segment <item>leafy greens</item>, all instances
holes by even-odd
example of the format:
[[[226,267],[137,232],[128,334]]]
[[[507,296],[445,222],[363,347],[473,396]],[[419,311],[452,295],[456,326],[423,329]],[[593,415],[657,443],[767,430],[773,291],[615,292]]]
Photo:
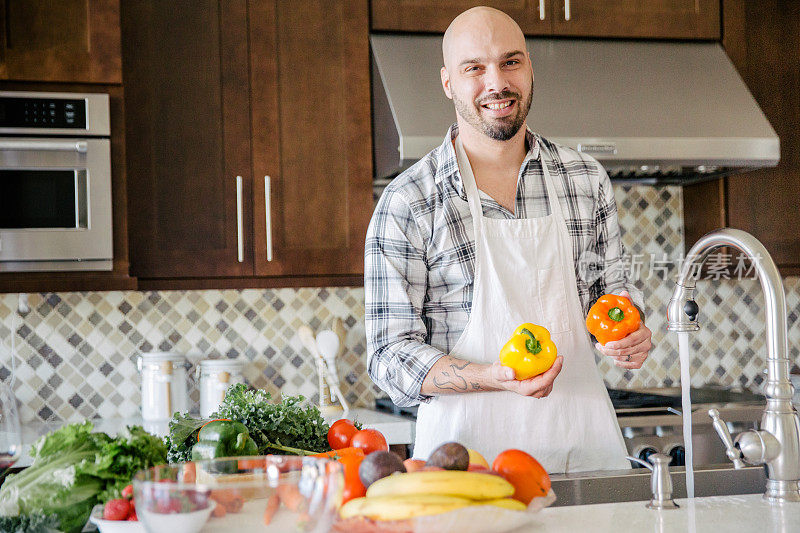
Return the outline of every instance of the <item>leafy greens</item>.
[[[258,447],[259,454],[282,454],[305,455],[329,450],[327,435],[329,427],[325,422],[318,408],[312,404],[306,403],[303,396],[285,396],[279,403],[273,402],[271,393],[261,390],[249,390],[245,384],[235,384],[229,388],[216,413],[210,419],[228,419],[238,421],[244,424]],[[191,460],[191,448],[196,441],[196,433],[209,419],[198,420],[183,414],[175,414],[170,423],[170,434],[167,438],[169,462]]]
[[[39,439],[31,449],[32,465],[18,474],[10,475],[0,489],[0,515],[9,517],[42,515],[55,515],[61,530],[69,532],[82,530],[94,505],[118,496],[122,488],[129,483],[138,470],[166,462],[166,449],[160,439],[147,433],[140,427],[129,427],[114,438],[104,433],[93,433],[93,423],[86,422],[68,425]]]
[[[0,532],[5,533],[54,533],[58,531],[58,519],[53,515],[47,515],[36,513],[29,515],[23,515],[12,517],[0,516]]]

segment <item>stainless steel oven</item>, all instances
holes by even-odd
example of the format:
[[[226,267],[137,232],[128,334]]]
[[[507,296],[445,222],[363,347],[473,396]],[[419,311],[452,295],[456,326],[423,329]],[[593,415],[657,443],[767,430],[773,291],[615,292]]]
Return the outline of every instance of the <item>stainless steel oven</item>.
[[[109,101],[108,94],[49,93],[0,91],[0,272],[21,271],[111,270],[113,257]]]

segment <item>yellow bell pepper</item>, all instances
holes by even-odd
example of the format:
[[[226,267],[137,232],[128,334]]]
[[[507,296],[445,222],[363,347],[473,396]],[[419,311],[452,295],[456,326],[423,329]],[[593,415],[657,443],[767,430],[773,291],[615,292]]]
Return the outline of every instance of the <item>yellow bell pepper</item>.
[[[501,350],[499,358],[501,363],[505,366],[511,367],[515,372],[515,379],[520,380],[528,379],[543,373],[552,367],[557,356],[557,349],[550,337],[550,333],[546,328],[529,323],[524,323],[517,328],[512,336]]]

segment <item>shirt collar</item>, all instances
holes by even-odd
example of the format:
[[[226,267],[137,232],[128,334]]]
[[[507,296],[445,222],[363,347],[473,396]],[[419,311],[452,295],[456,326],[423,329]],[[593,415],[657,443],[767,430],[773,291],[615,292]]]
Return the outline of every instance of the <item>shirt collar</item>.
[[[458,135],[458,128],[457,123],[453,123],[450,127],[442,143],[437,149],[437,160],[440,161],[433,179],[437,185],[444,180],[450,180],[455,189],[462,198],[465,197],[460,173],[458,167],[456,155],[453,143]],[[521,165],[522,173],[519,175],[524,176],[528,165],[532,161],[539,159],[541,151],[538,135],[531,131],[526,124],[526,144],[530,147]]]

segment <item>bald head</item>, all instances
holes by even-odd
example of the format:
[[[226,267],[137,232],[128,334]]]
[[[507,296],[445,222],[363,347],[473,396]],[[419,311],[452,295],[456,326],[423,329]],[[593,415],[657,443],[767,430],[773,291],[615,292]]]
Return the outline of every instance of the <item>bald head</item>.
[[[524,138],[524,131],[520,132],[531,105],[533,90],[533,72],[523,33],[514,20],[500,10],[486,7],[477,7],[468,10],[456,17],[449,26],[443,38],[443,52],[444,66],[440,71],[442,86],[446,96],[453,100],[460,132],[466,132],[466,127],[498,141],[505,141],[515,137]]]
[[[491,46],[503,43],[527,54],[524,34],[516,22],[509,16],[503,12],[494,8],[483,6],[479,6],[470,9],[457,16],[451,23],[445,32],[442,45],[443,59],[445,68],[449,70],[456,66],[467,56],[479,50],[485,50]]]

